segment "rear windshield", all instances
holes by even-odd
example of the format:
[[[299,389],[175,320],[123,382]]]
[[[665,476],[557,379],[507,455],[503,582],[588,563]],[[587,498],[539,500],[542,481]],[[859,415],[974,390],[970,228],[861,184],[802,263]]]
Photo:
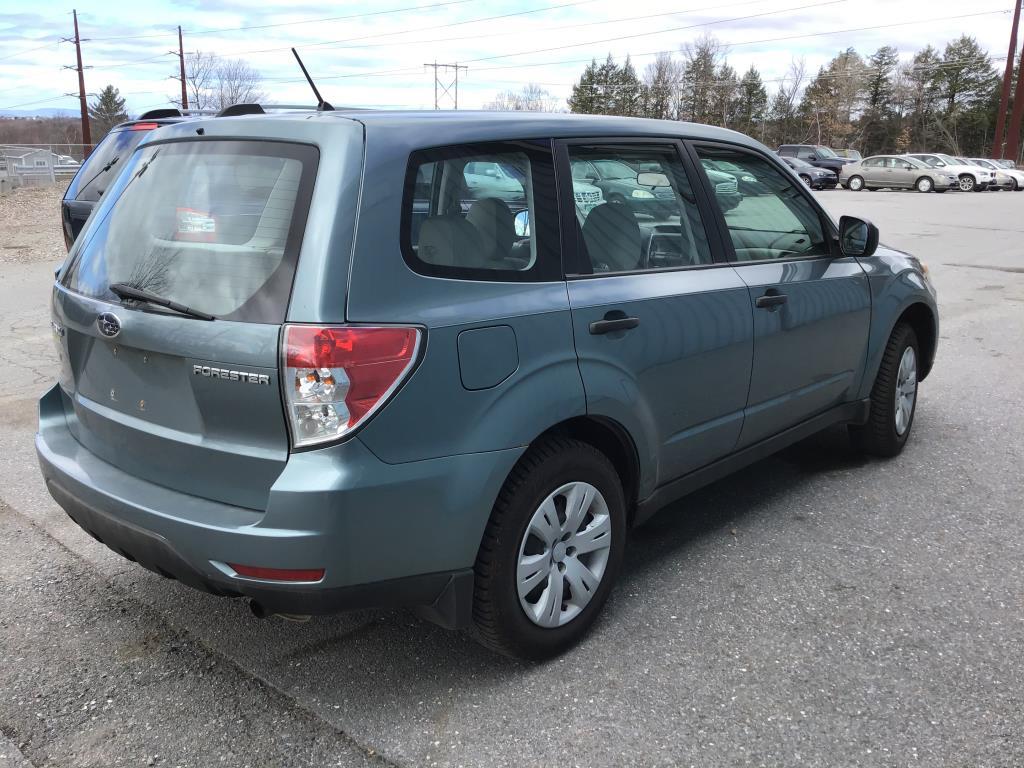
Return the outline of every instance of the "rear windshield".
[[[84,162],[68,190],[66,199],[96,202],[126,164],[132,152],[150,130],[139,130],[127,129],[109,133]]]
[[[224,319],[271,323],[283,321],[312,190],[318,156],[315,147],[279,142],[206,139],[149,144],[135,152],[111,194],[119,198],[104,201],[99,217],[88,226],[83,243],[62,281],[70,290],[106,301],[119,301],[108,287],[113,283],[124,283]]]

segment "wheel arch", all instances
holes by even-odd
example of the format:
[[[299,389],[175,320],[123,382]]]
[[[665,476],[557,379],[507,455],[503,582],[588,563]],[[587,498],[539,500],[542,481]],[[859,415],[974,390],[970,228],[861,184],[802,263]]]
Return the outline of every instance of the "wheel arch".
[[[935,315],[929,306],[922,302],[915,302],[907,307],[900,315],[892,327],[894,328],[903,321],[912,327],[917,337],[922,357],[919,380],[925,379],[930,372],[934,361],[937,345],[937,327]]]
[[[591,415],[584,415],[567,419],[548,428],[533,441],[531,446],[546,437],[554,435],[572,438],[591,445],[608,457],[620,478],[627,505],[628,520],[632,522],[638,499],[640,483],[640,467],[638,450],[632,437],[626,428],[617,422],[606,417]]]
[[[922,180],[927,180],[931,185],[932,189],[936,188],[935,187],[935,183],[933,179],[929,176],[924,174],[915,179],[913,186],[916,190]]]

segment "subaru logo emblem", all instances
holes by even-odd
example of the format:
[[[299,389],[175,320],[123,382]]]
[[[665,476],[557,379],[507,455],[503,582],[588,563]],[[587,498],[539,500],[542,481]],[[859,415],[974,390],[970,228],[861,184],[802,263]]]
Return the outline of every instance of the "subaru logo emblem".
[[[118,317],[112,313],[108,312],[103,312],[97,318],[97,326],[100,332],[104,337],[111,338],[117,337],[121,329],[121,323]]]

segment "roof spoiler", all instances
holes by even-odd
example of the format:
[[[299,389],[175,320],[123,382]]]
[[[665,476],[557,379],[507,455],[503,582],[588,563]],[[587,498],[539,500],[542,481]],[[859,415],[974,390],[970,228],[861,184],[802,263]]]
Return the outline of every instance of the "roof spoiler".
[[[184,116],[191,115],[213,114],[215,113],[211,110],[168,108],[159,108],[144,112],[136,119],[143,120],[149,120]]]

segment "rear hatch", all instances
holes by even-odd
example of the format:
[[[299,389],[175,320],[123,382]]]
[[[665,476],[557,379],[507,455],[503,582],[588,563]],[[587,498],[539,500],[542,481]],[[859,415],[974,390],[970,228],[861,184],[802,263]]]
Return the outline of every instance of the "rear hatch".
[[[264,509],[269,489],[288,459],[288,437],[278,378],[280,339],[318,163],[317,148],[304,144],[270,141],[196,139],[149,142],[125,160],[123,169],[73,251],[54,293],[54,323],[64,360],[60,379],[71,431],[84,446],[104,460],[136,476],[190,494],[255,509]],[[120,299],[111,285],[144,291],[216,318],[208,321],[145,302]]]

